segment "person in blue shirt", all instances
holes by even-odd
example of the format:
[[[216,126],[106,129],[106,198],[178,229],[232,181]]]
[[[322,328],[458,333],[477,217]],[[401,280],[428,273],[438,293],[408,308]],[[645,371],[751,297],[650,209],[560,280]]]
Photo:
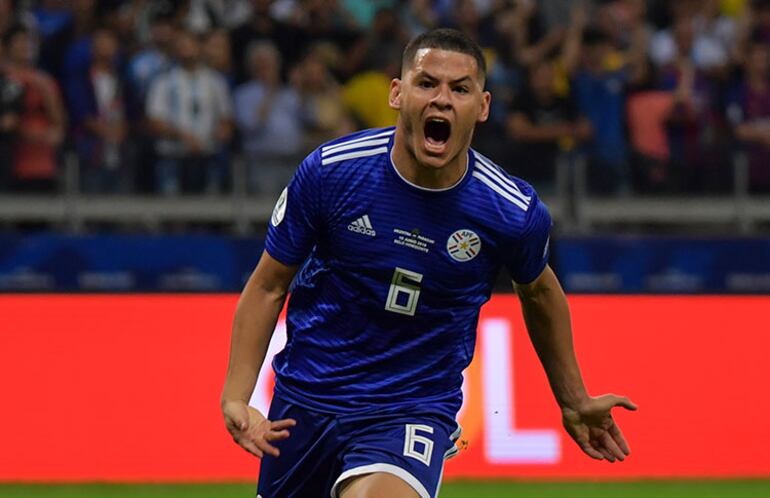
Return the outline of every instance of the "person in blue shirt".
[[[520,297],[528,329],[562,412],[566,430],[588,456],[612,462],[625,459],[630,450],[609,412],[615,406],[636,409],[629,399],[611,394],[595,397],[587,395],[574,353],[567,300],[547,260],[551,216],[532,188],[469,147],[476,123],[487,120],[491,96],[484,91],[485,63],[478,46],[458,31],[438,28],[416,37],[404,50],[401,77],[392,81],[389,102],[400,113],[396,127],[363,131],[326,143],[307,156],[276,204],[269,226],[264,253],[243,291],[234,318],[229,367],[220,403],[225,423],[235,442],[262,460],[257,492],[260,498],[314,497],[353,498],[429,498],[437,495],[445,459],[458,452],[454,443],[460,432],[455,417],[462,403],[462,372],[472,359],[480,307],[489,299],[498,270],[506,266]],[[275,325],[290,287],[286,347],[273,361],[277,382],[268,416],[248,406]]]

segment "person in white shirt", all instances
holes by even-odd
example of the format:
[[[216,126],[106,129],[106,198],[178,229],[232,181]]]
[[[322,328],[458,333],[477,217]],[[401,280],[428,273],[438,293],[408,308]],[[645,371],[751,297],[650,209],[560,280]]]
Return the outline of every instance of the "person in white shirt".
[[[158,192],[169,195],[180,193],[197,193],[219,191],[224,187],[214,182],[227,159],[227,148],[232,136],[232,106],[230,93],[223,77],[200,62],[201,46],[197,35],[180,29],[175,36],[177,65],[165,74],[159,76],[151,85],[146,105],[146,111],[150,128],[156,138],[156,150],[159,159],[156,164],[156,188]]]

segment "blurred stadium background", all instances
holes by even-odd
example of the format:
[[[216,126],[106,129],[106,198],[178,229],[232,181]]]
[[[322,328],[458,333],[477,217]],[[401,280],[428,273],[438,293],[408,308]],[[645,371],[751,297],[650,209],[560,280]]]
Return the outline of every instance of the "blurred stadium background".
[[[551,262],[571,298],[578,352],[590,390],[626,393],[642,407],[637,414],[617,414],[634,451],[628,463],[609,465],[584,459],[559,428],[558,414],[528,341],[505,278],[481,319],[476,359],[466,374],[462,453],[447,465],[442,496],[770,497],[770,467],[766,355],[770,341],[770,0],[105,0],[0,0],[0,375],[4,402],[0,415],[0,495],[12,497],[253,496],[258,463],[233,445],[221,424],[218,405],[234,302],[262,249],[265,224],[275,200],[302,156],[325,140],[356,129],[395,124],[386,96],[406,40],[431,27],[452,25],[484,46],[493,100],[491,120],[478,128],[474,147],[537,187],[555,219]],[[263,407],[268,403],[272,377],[266,368],[252,402]],[[281,347],[284,332],[280,324],[270,353]]]

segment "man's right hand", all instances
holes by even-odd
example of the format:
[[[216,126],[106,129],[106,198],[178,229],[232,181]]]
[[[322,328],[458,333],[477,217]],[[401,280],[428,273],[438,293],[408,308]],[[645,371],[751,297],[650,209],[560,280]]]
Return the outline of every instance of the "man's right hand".
[[[287,439],[290,435],[289,428],[296,426],[296,421],[292,419],[285,419],[277,421],[270,421],[260,412],[243,401],[223,401],[222,410],[226,427],[237,444],[253,455],[261,458],[266,454],[276,457],[280,454],[280,450],[270,443]]]

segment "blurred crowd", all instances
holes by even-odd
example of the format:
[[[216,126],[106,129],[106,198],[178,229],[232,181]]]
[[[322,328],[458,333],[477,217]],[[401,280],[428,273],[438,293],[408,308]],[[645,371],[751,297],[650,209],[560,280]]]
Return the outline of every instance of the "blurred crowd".
[[[283,187],[301,158],[321,142],[359,128],[395,125],[396,114],[386,104],[390,80],[399,74],[401,51],[410,38],[437,25],[458,28],[480,43],[490,64],[486,87],[494,94],[490,120],[478,129],[474,145],[514,173],[547,190],[553,186],[557,164],[571,165],[579,157],[587,167],[588,189],[601,194],[730,191],[733,187],[733,160],[739,152],[747,159],[751,191],[770,192],[770,0],[102,0],[0,0],[0,192],[60,192],[64,157],[77,157],[79,189],[87,193],[224,193],[232,189],[232,169],[237,157],[245,167],[243,180],[250,193],[274,193]]]

